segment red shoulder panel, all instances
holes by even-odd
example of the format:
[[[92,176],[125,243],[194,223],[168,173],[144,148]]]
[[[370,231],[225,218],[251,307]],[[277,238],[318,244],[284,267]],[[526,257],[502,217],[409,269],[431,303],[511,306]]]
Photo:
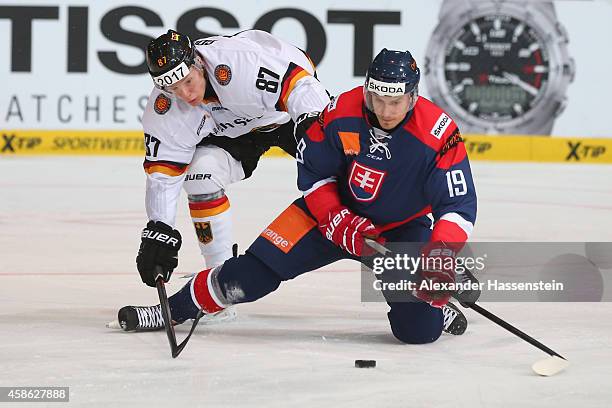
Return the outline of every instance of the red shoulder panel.
[[[439,107],[427,99],[421,96],[417,102],[410,120],[404,125],[404,129],[412,134],[429,147],[438,152],[443,145],[446,139],[453,133],[457,126],[450,116]]]
[[[338,118],[351,117],[361,117],[363,114],[362,108],[363,102],[363,87],[359,86],[349,91],[343,93],[335,97],[328,105],[323,112],[324,120],[324,127],[333,121]]]
[[[405,130],[412,134],[423,143],[438,153],[436,157],[436,167],[443,169],[447,169],[464,160],[467,155],[460,132],[454,120],[439,107],[424,97],[420,97],[414,109],[412,118],[408,121],[404,127]]]
[[[448,137],[447,137],[436,158],[436,166],[444,170],[448,169],[454,165],[459,163],[464,160],[467,155],[463,140],[458,128],[455,128],[455,131]]]

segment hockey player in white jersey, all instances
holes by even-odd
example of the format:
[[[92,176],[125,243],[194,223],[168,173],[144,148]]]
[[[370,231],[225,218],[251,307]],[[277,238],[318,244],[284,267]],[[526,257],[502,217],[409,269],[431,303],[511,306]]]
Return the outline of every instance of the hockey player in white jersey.
[[[212,267],[232,256],[232,218],[229,200],[224,191],[228,185],[249,177],[255,168],[261,155],[272,146],[278,146],[295,157],[297,141],[294,136],[294,123],[299,116],[321,111],[329,102],[329,95],[316,77],[314,66],[304,52],[266,32],[255,30],[244,31],[232,36],[214,36],[192,42],[186,35],[170,30],[149,43],[146,54],[149,71],[155,84],[143,116],[146,153],[144,164],[146,175],[146,209],[149,221],[142,234],[142,240],[137,258],[137,266],[140,273],[153,270],[166,279],[178,263],[177,254],[181,244],[181,234],[174,228],[178,200],[182,187],[187,191],[190,211],[206,267]]]

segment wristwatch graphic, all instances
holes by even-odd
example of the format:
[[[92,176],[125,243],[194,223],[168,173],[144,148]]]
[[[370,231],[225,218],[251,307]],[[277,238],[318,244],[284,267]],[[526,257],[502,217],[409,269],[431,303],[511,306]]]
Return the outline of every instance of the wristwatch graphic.
[[[568,37],[566,31],[557,18],[553,2],[549,0],[444,0],[439,15],[439,22],[430,39],[426,53],[424,71],[431,99],[454,117],[464,133],[515,134],[531,134],[550,135],[555,119],[565,109],[567,88],[574,78],[575,65],[567,50]]]

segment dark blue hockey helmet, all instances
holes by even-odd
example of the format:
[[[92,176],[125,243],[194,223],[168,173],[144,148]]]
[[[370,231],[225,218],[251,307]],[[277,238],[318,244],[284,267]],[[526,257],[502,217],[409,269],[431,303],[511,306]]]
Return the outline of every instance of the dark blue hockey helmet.
[[[412,97],[412,101],[410,105],[410,109],[414,108],[418,94],[418,86],[420,79],[420,71],[414,59],[409,51],[397,51],[384,48],[373,60],[368,69],[364,86],[364,93],[368,108],[372,110],[370,103],[369,93],[373,93],[381,96],[398,96],[408,94]]]
[[[384,48],[374,59],[370,65],[366,77],[366,86],[370,79],[380,82],[395,85],[405,84],[403,93],[410,93],[418,86],[420,79],[420,71],[414,59],[409,51],[395,51]],[[367,90],[376,92],[377,88],[373,87]]]

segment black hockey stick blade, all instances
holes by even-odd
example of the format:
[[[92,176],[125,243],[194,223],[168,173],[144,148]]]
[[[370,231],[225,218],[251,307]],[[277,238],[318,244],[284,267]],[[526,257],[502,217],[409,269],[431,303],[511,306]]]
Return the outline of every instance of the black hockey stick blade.
[[[179,344],[177,344],[174,327],[172,321],[169,303],[163,279],[161,277],[156,281],[156,285],[160,302],[162,315],[163,316],[165,329],[171,349],[171,354],[174,359],[180,354],[187,344],[188,341],[192,335],[199,321],[204,314],[201,310],[198,313],[192,324],[190,331],[185,339]]]
[[[476,303],[471,303],[463,302],[459,299],[457,299],[462,306],[466,308],[469,308],[480,314],[489,320],[510,332],[518,337],[551,356],[555,356],[560,358],[566,360],[564,357],[527,334],[495,315]],[[383,245],[373,240],[366,238],[365,240],[366,244],[381,254],[384,255],[393,252]]]

